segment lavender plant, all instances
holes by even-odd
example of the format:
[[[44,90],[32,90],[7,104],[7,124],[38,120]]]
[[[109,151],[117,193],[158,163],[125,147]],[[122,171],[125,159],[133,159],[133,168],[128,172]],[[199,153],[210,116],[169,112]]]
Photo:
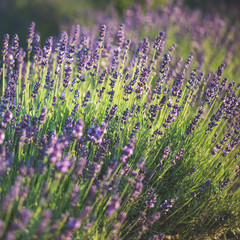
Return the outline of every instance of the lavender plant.
[[[35,31],[35,23],[30,23],[26,51],[19,47],[18,35],[5,35],[2,47],[2,68],[1,72],[2,86],[0,129],[0,238],[6,239],[163,239],[168,235],[177,235],[186,239],[191,237],[195,239],[215,232],[231,230],[236,231],[239,225],[239,188],[237,184],[239,177],[239,135],[239,85],[224,76],[224,72],[227,62],[222,63],[212,72],[204,72],[204,62],[197,52],[181,59],[178,48],[165,31],[158,32],[154,39],[142,37],[136,21],[140,16],[126,16],[126,23],[114,25],[114,21],[105,19],[106,23],[90,30],[82,26],[74,25],[70,33],[63,32],[58,38],[49,37],[43,47],[40,46],[40,37]],[[203,44],[205,31],[200,38],[199,44]],[[149,18],[154,19],[158,13],[152,13]],[[214,29],[219,32],[221,27]],[[133,28],[136,33],[133,37]]]

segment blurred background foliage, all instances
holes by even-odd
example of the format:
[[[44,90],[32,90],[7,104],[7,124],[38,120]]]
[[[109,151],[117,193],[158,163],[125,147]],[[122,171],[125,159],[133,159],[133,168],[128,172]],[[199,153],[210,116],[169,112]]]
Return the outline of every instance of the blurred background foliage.
[[[167,0],[104,0],[47,0],[0,0],[0,37],[2,40],[3,34],[8,33],[11,35],[19,33],[21,46],[25,44],[25,37],[27,33],[27,27],[32,20],[36,23],[37,29],[41,34],[42,41],[45,41],[46,38],[51,35],[57,34],[62,30],[66,30],[67,27],[76,21],[81,20],[80,24],[89,24],[84,21],[84,14],[87,14],[88,8],[93,11],[102,10],[111,11],[113,7],[117,9],[116,15],[123,15],[125,9],[127,9],[132,3],[138,3],[145,7],[147,2],[151,2],[151,6],[154,7],[165,4]],[[183,3],[193,8],[198,8],[202,11],[218,11],[222,16],[227,17],[233,22],[239,20],[240,12],[240,0],[183,0]],[[174,1],[176,0],[169,0]]]

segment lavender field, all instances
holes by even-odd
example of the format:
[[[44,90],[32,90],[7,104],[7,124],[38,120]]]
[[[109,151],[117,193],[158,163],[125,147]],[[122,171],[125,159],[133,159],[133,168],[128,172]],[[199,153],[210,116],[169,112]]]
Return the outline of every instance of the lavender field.
[[[71,240],[111,240],[208,239],[240,239],[240,233],[240,86],[239,74],[240,44],[239,25],[235,25],[217,13],[211,14],[188,8],[180,2],[172,4],[169,0],[166,5],[156,6],[146,5],[145,9],[138,5],[134,5],[124,11],[123,17],[118,17],[113,8],[110,15],[103,11],[90,11],[76,19],[76,23],[67,31],[51,36],[42,44],[37,24],[31,22],[24,40],[17,35],[5,34],[2,40],[0,74],[1,83],[0,118],[0,239],[13,240]]]

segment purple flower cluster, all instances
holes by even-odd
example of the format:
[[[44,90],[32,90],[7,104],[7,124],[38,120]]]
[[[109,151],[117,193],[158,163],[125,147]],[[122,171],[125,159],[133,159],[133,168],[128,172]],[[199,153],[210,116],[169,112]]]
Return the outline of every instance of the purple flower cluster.
[[[92,125],[90,129],[88,131],[88,137],[90,140],[91,141],[95,144],[101,144],[103,140],[104,135],[107,133],[107,125],[104,121],[100,126],[96,125]]]
[[[169,208],[170,210],[173,206],[175,202],[175,200],[173,199],[169,199],[171,200],[165,200],[163,204],[160,205],[160,208],[163,213],[165,213],[169,211]],[[177,199],[177,197],[174,198]]]
[[[98,23],[89,28],[75,24],[69,33],[63,32],[57,38],[49,37],[42,49],[39,35],[35,33],[35,23],[31,23],[28,30],[26,54],[19,44],[19,38],[17,34],[10,38],[7,33],[3,38],[1,67],[2,93],[0,105],[0,238],[7,239],[143,239],[164,239],[165,235],[179,233],[183,239],[198,235],[196,229],[214,227],[220,230],[223,225],[216,225],[212,213],[223,216],[223,208],[229,216],[225,219],[231,223],[232,219],[238,219],[239,201],[236,194],[230,194],[239,175],[240,107],[239,92],[240,84],[228,81],[224,74],[232,71],[232,56],[237,56],[237,44],[233,43],[238,34],[217,16],[201,17],[200,13],[184,8],[180,2],[173,4],[167,3],[162,10],[151,10],[151,4],[148,0],[144,12],[138,4],[123,13],[124,25],[117,17],[105,16],[101,12],[93,15],[90,11],[85,18]],[[211,68],[215,64],[216,48],[224,51],[222,42],[226,42],[226,58],[213,74]],[[212,58],[205,64],[205,57],[210,55],[206,42],[212,35],[215,43],[212,49]],[[179,56],[181,46],[188,46],[190,55],[185,59]],[[178,43],[167,42],[168,38]],[[156,29],[164,29],[156,34]]]
[[[134,145],[133,143],[129,143],[122,149],[123,153],[121,157],[120,156],[120,161],[124,163],[125,163],[128,158],[132,155],[133,155]]]

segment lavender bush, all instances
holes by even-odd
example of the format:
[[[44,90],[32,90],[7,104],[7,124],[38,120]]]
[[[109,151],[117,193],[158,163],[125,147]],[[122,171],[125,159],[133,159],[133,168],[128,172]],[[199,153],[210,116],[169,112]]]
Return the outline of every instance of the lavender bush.
[[[162,10],[145,12],[128,10],[122,24],[116,19],[107,18],[99,14],[97,23],[91,30],[83,26],[74,25],[70,33],[63,32],[58,38],[49,37],[42,49],[39,36],[36,32],[34,22],[29,25],[26,50],[20,48],[18,34],[10,37],[7,33],[3,38],[1,75],[2,87],[0,129],[0,238],[7,239],[163,239],[170,235],[193,239],[202,238],[218,232],[225,233],[229,230],[234,234],[238,231],[240,206],[238,181],[240,172],[239,163],[239,130],[239,84],[230,79],[236,72],[233,64],[236,35],[223,20],[202,18],[185,10],[183,16],[179,6],[168,5]],[[211,73],[211,66],[216,65],[214,55],[220,45],[223,59]],[[196,26],[187,32],[187,20]],[[194,52],[186,53],[186,42]],[[212,27],[206,28],[200,25],[211,22]],[[210,51],[207,45],[211,46],[213,40],[216,45]],[[229,75],[229,79],[224,74],[225,69]],[[142,28],[147,19],[147,24]]]

